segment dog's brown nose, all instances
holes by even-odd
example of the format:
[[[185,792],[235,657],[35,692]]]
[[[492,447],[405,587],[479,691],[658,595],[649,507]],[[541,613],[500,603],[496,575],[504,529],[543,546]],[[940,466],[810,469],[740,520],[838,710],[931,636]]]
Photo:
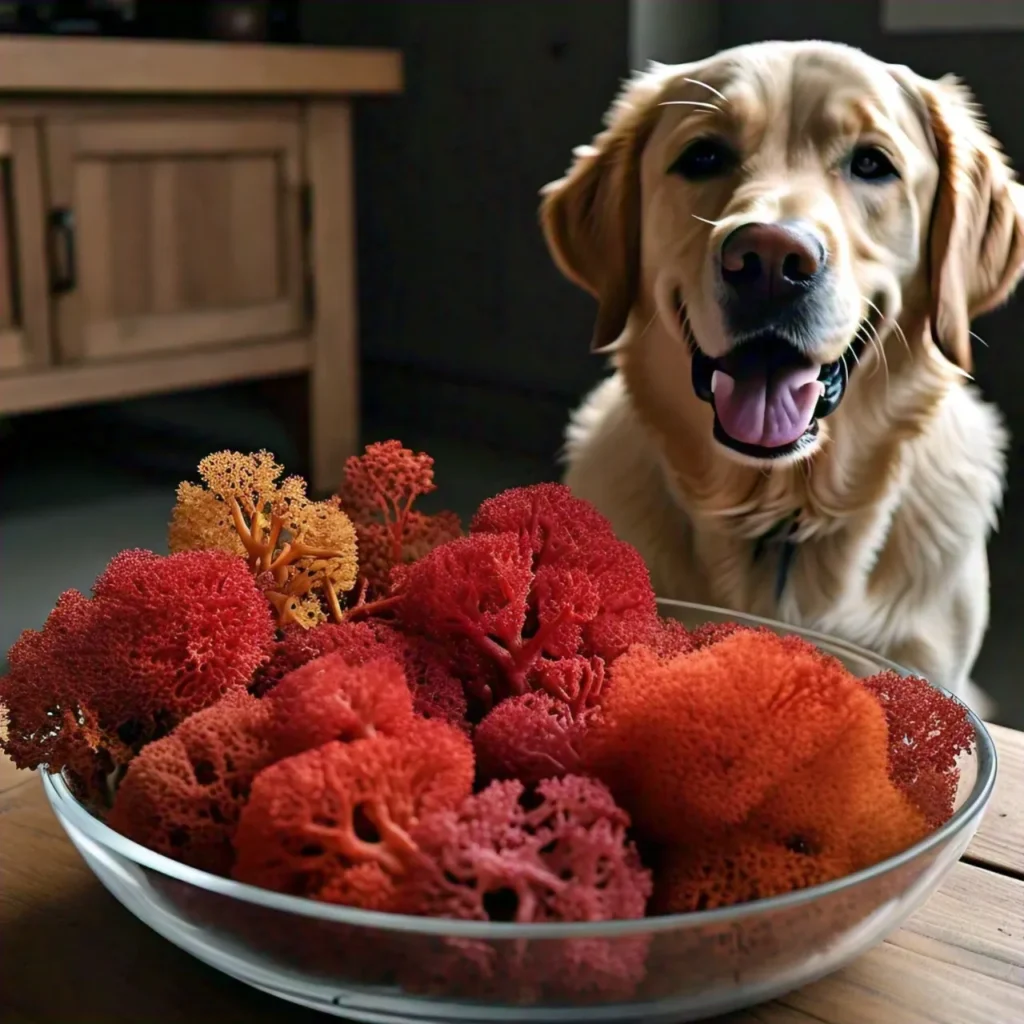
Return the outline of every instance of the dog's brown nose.
[[[826,255],[824,243],[812,228],[796,222],[754,223],[741,226],[728,235],[721,247],[721,274],[724,282],[736,291],[737,297],[785,300],[808,290],[823,269]]]

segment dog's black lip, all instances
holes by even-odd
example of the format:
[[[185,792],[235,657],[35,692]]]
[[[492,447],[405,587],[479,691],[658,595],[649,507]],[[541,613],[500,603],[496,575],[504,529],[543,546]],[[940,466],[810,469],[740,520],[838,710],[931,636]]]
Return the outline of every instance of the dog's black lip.
[[[761,460],[774,460],[797,453],[809,444],[820,432],[819,421],[834,413],[841,403],[849,380],[850,368],[846,358],[848,354],[853,356],[855,366],[865,346],[870,323],[866,322],[858,329],[853,340],[839,359],[822,366],[817,379],[826,385],[808,428],[801,437],[789,445],[778,448],[768,448],[744,443],[731,438],[721,426],[716,413],[714,423],[714,436],[718,442],[740,454]],[[725,359],[712,359],[701,350],[688,327],[684,306],[679,303],[680,322],[684,337],[691,351],[691,372],[692,384],[697,397],[714,407],[711,380],[715,370],[724,368]],[[788,345],[785,339],[764,335],[746,341],[737,349],[749,344],[762,344],[773,340],[782,345]],[[794,348],[792,357],[794,361],[807,361]]]

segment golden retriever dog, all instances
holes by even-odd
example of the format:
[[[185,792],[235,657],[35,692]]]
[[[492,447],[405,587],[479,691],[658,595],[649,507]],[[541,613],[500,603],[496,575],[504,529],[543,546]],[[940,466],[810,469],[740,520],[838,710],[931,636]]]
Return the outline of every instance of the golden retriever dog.
[[[541,218],[549,248],[563,273],[598,299],[593,350],[610,353],[614,373],[589,396],[568,427],[566,482],[577,495],[594,503],[646,558],[659,595],[722,606],[830,633],[873,650],[947,688],[984,713],[991,708],[969,679],[989,618],[987,543],[1002,497],[1007,439],[999,414],[971,387],[971,319],[1006,299],[1024,265],[1024,194],[963,88],[953,80],[932,81],[839,44],[770,42],[737,48],[686,66],[654,66],[627,85],[592,144],[578,149],[568,174],[544,189]]]

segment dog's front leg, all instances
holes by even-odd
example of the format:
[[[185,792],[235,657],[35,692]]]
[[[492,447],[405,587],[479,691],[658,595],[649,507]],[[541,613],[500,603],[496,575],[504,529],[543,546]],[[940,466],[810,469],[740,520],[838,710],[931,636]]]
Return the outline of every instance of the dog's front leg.
[[[987,554],[983,546],[978,546],[961,564],[951,585],[938,588],[932,603],[908,617],[907,629],[886,645],[885,656],[905,668],[948,690],[966,703],[982,718],[991,719],[997,714],[996,703],[971,680],[971,673],[980,650],[989,619],[989,580]]]

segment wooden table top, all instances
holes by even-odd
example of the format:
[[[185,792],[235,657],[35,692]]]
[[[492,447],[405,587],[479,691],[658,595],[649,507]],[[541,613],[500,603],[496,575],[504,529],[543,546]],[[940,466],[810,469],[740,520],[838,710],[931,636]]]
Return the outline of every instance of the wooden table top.
[[[275,1000],[217,973],[149,931],[112,898],[84,865],[51,812],[36,775],[18,771],[0,755],[0,1021],[7,1024],[176,1024],[191,1021],[310,1024],[330,1019]],[[1024,734],[993,726],[1001,763],[996,793],[974,843],[938,893],[902,930],[847,968],[826,979],[765,1006],[729,1016],[728,1024],[1019,1024],[1024,1021]]]

